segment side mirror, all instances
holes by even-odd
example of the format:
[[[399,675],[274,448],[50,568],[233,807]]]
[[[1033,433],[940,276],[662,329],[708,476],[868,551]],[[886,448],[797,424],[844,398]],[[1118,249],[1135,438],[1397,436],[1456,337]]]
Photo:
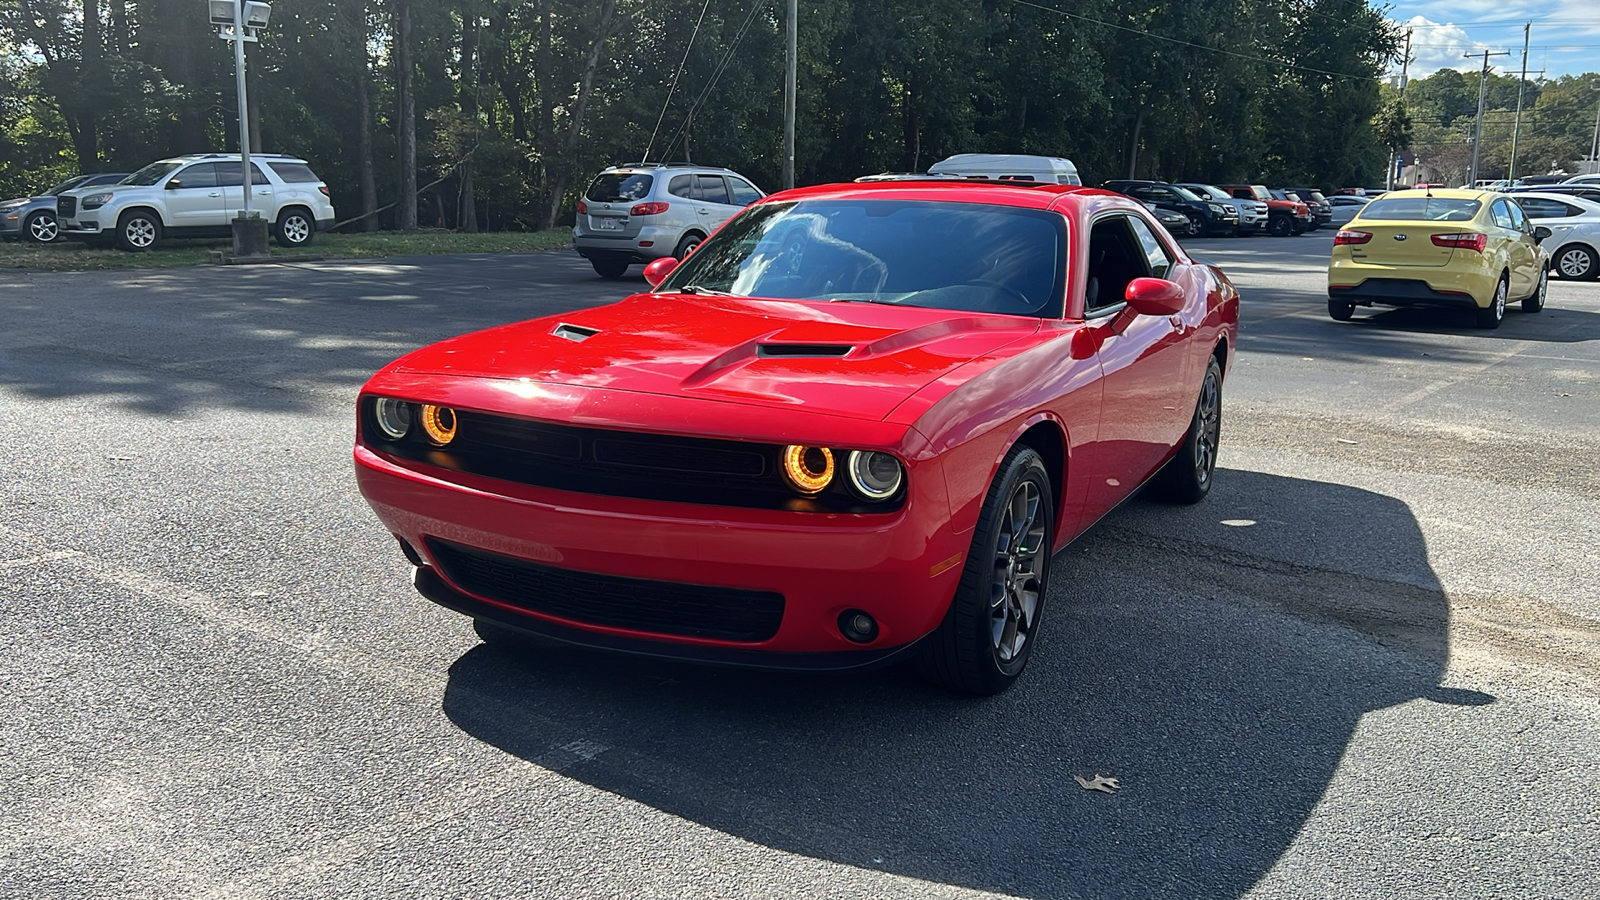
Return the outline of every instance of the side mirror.
[[[646,265],[643,271],[644,278],[652,288],[657,287],[677,266],[679,262],[676,258],[667,257],[654,260]]]
[[[1536,226],[1533,232],[1533,237],[1537,243],[1541,243],[1546,239],[1552,236],[1553,232],[1551,229],[1545,226]]]
[[[1155,316],[1165,316],[1175,314],[1183,309],[1186,300],[1182,287],[1171,281],[1154,278],[1136,278],[1129,282],[1125,292],[1125,298],[1129,308],[1140,315]]]
[[[165,183],[164,187],[168,190],[174,190],[182,188],[183,184],[180,179],[174,178]]]

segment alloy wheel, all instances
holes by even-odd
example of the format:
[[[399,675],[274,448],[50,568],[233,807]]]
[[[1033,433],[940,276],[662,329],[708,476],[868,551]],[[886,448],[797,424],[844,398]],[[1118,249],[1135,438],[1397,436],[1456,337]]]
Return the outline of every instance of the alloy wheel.
[[[42,243],[48,243],[54,241],[59,236],[59,223],[55,217],[47,213],[42,213],[28,219],[28,234],[32,240]]]
[[[999,523],[990,600],[991,649],[997,662],[1003,666],[1018,658],[1023,652],[1036,625],[1046,557],[1045,542],[1047,538],[1046,513],[1038,486],[1032,480],[1022,480],[1016,486]]]
[[[292,244],[303,244],[309,239],[310,227],[306,219],[299,215],[292,215],[285,218],[283,225],[283,233],[288,242]]]
[[[150,220],[141,217],[129,220],[124,227],[124,236],[129,245],[143,249],[151,246],[155,241],[156,237],[155,226]]]
[[[1557,263],[1557,267],[1564,278],[1573,279],[1580,279],[1586,277],[1595,264],[1589,252],[1579,247],[1575,247],[1562,253]]]
[[[1197,414],[1198,421],[1195,443],[1194,460],[1196,480],[1200,485],[1207,485],[1214,472],[1217,459],[1220,433],[1220,385],[1214,372],[1208,372],[1202,388]]]

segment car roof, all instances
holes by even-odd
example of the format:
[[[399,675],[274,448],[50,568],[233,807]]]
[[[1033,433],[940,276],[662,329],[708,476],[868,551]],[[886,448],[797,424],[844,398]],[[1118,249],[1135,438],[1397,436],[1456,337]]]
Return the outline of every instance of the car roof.
[[[971,202],[1039,209],[1050,208],[1066,197],[1083,198],[1100,197],[1115,198],[1137,206],[1134,201],[1114,192],[1086,186],[1036,182],[959,179],[944,180],[922,179],[828,184],[794,189],[771,195],[763,202],[830,199],[863,198]]]
[[[1373,199],[1385,199],[1428,196],[1444,199],[1464,199],[1485,200],[1500,196],[1504,192],[1465,188],[1436,188],[1416,189],[1409,189],[1389,191],[1380,198]]]
[[[172,162],[183,163],[209,159],[225,161],[241,160],[241,153],[217,153],[185,154],[161,159],[156,162]],[[252,160],[295,162],[309,164],[307,160],[299,157],[285,154],[251,152]]]
[[[1513,195],[1513,199],[1521,199],[1527,197],[1573,203],[1592,212],[1600,212],[1600,202],[1593,198],[1569,193],[1553,191],[1536,192],[1532,191],[1524,191]]]

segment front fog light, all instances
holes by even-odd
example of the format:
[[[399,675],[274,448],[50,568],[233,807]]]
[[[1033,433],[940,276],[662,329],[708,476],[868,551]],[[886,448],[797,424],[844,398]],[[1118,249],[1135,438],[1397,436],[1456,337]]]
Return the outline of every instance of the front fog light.
[[[374,406],[374,417],[379,428],[389,440],[400,440],[408,434],[412,423],[412,409],[410,403],[390,398],[378,398]]]
[[[898,460],[890,454],[874,451],[850,451],[847,463],[848,481],[853,491],[864,499],[871,501],[883,501],[892,497],[901,487],[904,477],[903,468]]]
[[[784,448],[783,459],[784,474],[793,488],[803,494],[812,495],[823,491],[831,482],[834,475],[834,460],[832,452],[826,448],[809,447],[798,445],[789,445]]]
[[[449,444],[457,433],[457,420],[454,411],[447,407],[425,404],[422,407],[422,426],[429,440],[440,447]]]

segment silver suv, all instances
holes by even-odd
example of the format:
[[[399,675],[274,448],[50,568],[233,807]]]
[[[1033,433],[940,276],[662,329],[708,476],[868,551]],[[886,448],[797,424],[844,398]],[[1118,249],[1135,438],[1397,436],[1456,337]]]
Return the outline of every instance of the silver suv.
[[[68,190],[57,197],[57,214],[63,236],[95,243],[115,243],[126,251],[143,251],[154,247],[165,237],[230,236],[231,222],[245,200],[240,154],[216,153],[175,157],[153,162],[112,186]],[[336,222],[327,186],[303,159],[280,154],[252,154],[250,207],[268,219],[279,244],[290,248],[309,244],[318,230],[326,230]]]
[[[630,265],[665,257],[683,258],[713,231],[742,209],[766,195],[747,179],[731,170],[678,163],[612,166],[603,171],[591,182],[577,206],[573,235],[577,254],[589,260],[597,274],[610,279],[621,279]]]

